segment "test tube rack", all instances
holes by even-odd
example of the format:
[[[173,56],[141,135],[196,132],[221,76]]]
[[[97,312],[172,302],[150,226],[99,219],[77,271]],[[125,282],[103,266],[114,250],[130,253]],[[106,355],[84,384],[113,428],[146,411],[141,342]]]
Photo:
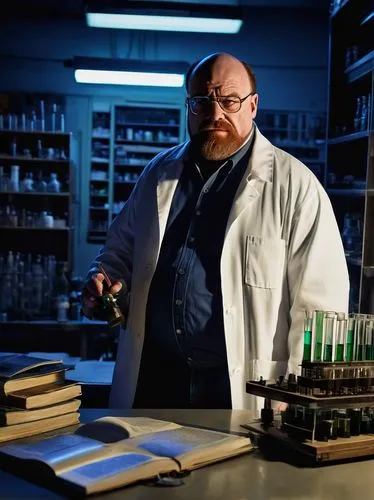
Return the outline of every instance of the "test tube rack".
[[[265,398],[265,405],[261,413],[261,421],[243,426],[255,434],[276,439],[307,457],[315,463],[319,463],[350,459],[361,457],[374,456],[374,361],[332,362],[303,362],[301,366],[301,376],[290,374],[287,379],[282,377],[275,381],[258,380],[246,382],[246,393]],[[281,412],[281,419],[273,418],[272,401],[287,403],[287,408]]]

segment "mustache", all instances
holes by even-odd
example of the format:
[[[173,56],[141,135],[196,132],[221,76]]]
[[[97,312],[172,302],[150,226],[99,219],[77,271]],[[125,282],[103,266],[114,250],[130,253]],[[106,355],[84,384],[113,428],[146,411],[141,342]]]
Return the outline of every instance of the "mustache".
[[[205,120],[205,121],[201,123],[199,127],[199,131],[206,131],[206,129],[211,128],[218,128],[224,130],[232,131],[232,126],[228,123],[221,120],[216,121],[214,120]]]

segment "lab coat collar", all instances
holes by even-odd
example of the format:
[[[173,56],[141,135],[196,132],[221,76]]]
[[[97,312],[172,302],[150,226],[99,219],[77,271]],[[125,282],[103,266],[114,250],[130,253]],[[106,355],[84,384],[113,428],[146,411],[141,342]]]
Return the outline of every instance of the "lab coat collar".
[[[273,182],[274,146],[264,137],[256,126],[255,134],[252,153],[249,160],[247,182],[254,177],[266,182]],[[189,140],[169,151],[162,160],[159,178],[160,181],[168,179],[171,180],[179,177],[183,166],[183,162],[188,156],[190,142]]]

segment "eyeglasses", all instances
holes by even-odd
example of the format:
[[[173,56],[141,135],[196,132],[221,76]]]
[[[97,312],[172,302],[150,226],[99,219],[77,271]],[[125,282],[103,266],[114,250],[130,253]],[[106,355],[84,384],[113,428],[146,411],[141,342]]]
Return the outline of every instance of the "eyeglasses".
[[[213,102],[217,102],[222,110],[228,113],[234,113],[238,112],[241,108],[242,103],[250,96],[255,94],[257,92],[253,91],[243,98],[235,96],[223,96],[217,97],[205,96],[201,96],[187,97],[186,102],[188,105],[191,112],[196,115],[202,114],[206,113],[209,108]]]

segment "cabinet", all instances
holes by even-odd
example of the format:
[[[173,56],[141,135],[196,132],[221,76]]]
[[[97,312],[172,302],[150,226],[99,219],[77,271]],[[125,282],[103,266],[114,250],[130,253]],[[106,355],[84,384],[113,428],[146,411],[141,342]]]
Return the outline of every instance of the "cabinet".
[[[108,228],[113,219],[120,211],[130,195],[141,172],[147,164],[156,154],[169,148],[183,141],[184,130],[181,124],[182,116],[181,107],[169,104],[160,106],[139,103],[133,104],[113,105],[109,111],[93,110],[92,115],[91,150],[89,188],[89,211],[87,241],[92,242],[103,242]]]
[[[341,232],[350,275],[351,288],[350,301],[350,311],[355,312],[374,313],[374,307],[374,181],[373,177],[374,161],[373,111],[374,59],[374,19],[371,2],[364,0],[336,0],[331,2],[330,25],[328,119],[327,138],[327,157],[325,185],[332,202]]]
[[[325,166],[325,142],[326,114],[322,112],[312,111],[302,111],[280,110],[259,109],[256,123],[261,131],[273,144],[290,153],[309,167],[322,183],[324,182]]]
[[[11,129],[0,129],[0,293],[0,313],[15,317],[48,317],[52,314],[53,304],[53,288],[56,281],[56,275],[71,271],[73,266],[74,200],[74,164],[73,159],[76,149],[75,141],[70,133]]]

